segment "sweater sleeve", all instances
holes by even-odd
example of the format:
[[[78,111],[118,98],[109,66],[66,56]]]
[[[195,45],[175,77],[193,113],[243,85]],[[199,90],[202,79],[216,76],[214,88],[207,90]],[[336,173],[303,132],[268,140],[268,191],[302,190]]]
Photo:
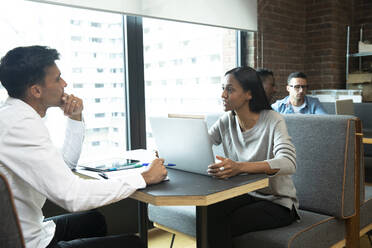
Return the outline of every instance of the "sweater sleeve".
[[[287,131],[287,128],[283,117],[280,117],[279,121],[275,122],[274,131],[273,150],[274,158],[267,160],[271,169],[280,169],[275,175],[287,175],[294,174],[296,170],[296,155],[295,148],[291,141],[291,139]]]
[[[210,140],[211,140],[212,144],[217,145],[221,144],[222,140],[221,131],[222,128],[223,130],[222,118],[224,117],[222,117],[216,121],[208,131]]]

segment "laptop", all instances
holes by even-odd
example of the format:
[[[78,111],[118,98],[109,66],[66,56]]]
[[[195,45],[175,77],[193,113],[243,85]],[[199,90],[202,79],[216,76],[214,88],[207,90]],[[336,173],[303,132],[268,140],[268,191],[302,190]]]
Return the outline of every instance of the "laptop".
[[[343,99],[341,100],[336,100],[335,103],[335,113],[338,115],[354,115],[354,107],[353,100],[351,99]]]
[[[150,122],[153,134],[160,158],[164,158],[166,164],[175,164],[172,168],[204,175],[208,175],[207,170],[209,165],[215,163],[215,159],[212,149],[212,144],[209,138],[207,125],[204,119],[184,118],[152,117],[150,117]]]

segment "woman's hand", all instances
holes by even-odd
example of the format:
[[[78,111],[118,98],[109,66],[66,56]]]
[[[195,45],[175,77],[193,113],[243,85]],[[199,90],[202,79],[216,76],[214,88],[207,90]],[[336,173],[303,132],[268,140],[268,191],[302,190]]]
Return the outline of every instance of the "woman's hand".
[[[217,159],[221,161],[221,162],[213,164],[208,166],[208,173],[211,175],[220,179],[223,179],[231,177],[237,175],[241,173],[239,164],[236,162],[230,159],[219,156],[216,156]]]

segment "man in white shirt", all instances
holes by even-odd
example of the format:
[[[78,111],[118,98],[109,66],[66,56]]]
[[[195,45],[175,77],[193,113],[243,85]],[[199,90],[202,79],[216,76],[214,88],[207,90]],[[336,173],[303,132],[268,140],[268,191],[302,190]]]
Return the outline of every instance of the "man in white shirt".
[[[84,180],[73,174],[69,167],[75,166],[80,155],[84,134],[84,126],[82,120],[83,101],[75,96],[64,93],[64,89],[67,85],[55,63],[59,58],[59,54],[55,49],[39,46],[30,47],[18,47],[8,52],[0,61],[0,81],[7,91],[9,96],[4,105],[0,107],[0,173],[4,174],[9,182],[13,195],[25,242],[27,248],[96,247],[142,247],[141,242],[137,236],[93,237],[105,235],[105,223],[101,216],[94,212],[81,213],[67,215],[50,220],[45,220],[41,209],[47,199],[72,212],[92,209],[118,201],[129,196],[138,189],[143,188],[147,185],[161,182],[168,175],[161,159],[155,159],[149,169],[141,174],[106,180]],[[42,120],[49,107],[61,107],[68,119],[66,135],[62,153],[52,144],[47,130]]]

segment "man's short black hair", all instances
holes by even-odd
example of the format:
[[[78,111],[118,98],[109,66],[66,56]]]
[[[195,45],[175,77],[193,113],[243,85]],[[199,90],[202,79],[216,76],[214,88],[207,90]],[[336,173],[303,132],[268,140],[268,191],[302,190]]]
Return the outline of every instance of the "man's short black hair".
[[[267,109],[271,110],[272,109],[269,103],[260,78],[257,72],[253,68],[246,66],[238,67],[231,70],[225,73],[225,76],[229,74],[233,75],[239,83],[245,92],[250,90],[252,98],[249,102],[249,107],[252,112],[258,113],[262,110]]]
[[[289,84],[292,78],[298,78],[307,79],[306,73],[305,75],[303,72],[294,72],[292,73],[288,76],[288,78],[287,83]]]
[[[262,82],[266,80],[266,78],[270,77],[268,76],[274,77],[274,75],[272,71],[268,69],[264,68],[260,68],[256,70],[258,75],[260,76]]]
[[[55,60],[59,60],[59,53],[54,49],[44,46],[31,46],[27,47],[18,47],[11,50],[0,60],[0,81],[7,91],[9,96],[22,99],[25,95],[27,88],[35,84],[44,82],[46,68],[55,64]]]

